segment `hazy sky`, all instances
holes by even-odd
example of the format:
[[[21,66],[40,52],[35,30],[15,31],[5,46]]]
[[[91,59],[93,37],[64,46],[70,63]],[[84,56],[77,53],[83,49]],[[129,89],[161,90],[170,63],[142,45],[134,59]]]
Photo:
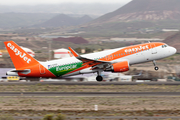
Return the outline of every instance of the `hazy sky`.
[[[45,4],[50,4],[65,3],[69,2],[72,3],[94,3],[92,2],[99,3],[119,3],[124,4],[129,2],[132,0],[0,0],[0,5],[30,5]]]

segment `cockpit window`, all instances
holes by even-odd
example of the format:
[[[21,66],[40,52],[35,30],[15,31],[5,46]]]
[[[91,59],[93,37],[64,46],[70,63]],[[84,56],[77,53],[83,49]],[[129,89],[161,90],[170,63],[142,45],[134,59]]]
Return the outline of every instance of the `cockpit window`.
[[[162,45],[162,48],[168,47],[168,45],[164,44],[166,45]]]

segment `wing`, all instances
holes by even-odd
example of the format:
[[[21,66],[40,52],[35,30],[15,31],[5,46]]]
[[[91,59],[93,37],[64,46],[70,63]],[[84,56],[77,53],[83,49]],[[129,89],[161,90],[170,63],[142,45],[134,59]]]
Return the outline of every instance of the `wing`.
[[[92,67],[92,69],[99,68],[105,68],[111,64],[111,63],[106,61],[94,60],[87,58],[81,56],[77,53],[70,47],[69,48],[70,50],[73,55],[78,59],[83,62],[83,65],[85,65],[89,67]]]

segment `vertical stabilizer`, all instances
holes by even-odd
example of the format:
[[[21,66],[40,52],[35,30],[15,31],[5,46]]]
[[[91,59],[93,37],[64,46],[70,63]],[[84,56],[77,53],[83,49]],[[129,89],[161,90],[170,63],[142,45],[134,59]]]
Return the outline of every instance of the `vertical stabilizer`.
[[[19,46],[14,42],[12,41],[8,41],[3,43],[5,44],[5,45],[7,49],[13,63],[16,69],[18,70],[25,67],[34,65],[40,63],[32,57]]]
[[[30,55],[22,49],[22,48],[12,41],[8,41],[3,43],[5,44],[5,45],[7,49],[13,63],[16,69],[17,70],[13,70],[9,72],[14,72],[18,73],[19,76],[26,77],[45,77],[49,78],[49,77],[53,78],[51,77],[57,77],[52,73],[45,67]]]

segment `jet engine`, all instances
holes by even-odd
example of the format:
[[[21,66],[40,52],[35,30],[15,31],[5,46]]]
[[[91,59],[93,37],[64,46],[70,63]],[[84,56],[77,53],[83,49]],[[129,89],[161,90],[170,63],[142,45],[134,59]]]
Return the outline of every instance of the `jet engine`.
[[[105,70],[106,71],[119,72],[125,72],[129,70],[129,65],[128,61],[125,61],[121,62],[115,63],[110,66],[111,67]]]

